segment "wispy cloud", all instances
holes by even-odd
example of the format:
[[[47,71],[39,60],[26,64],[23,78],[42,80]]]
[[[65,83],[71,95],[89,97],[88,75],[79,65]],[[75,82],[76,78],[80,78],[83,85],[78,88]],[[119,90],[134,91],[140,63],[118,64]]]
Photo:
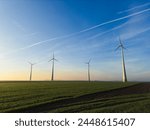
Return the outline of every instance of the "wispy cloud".
[[[126,40],[130,39],[139,35],[146,32],[150,31],[150,27],[146,28],[142,28],[137,30],[138,29],[131,29],[133,30],[122,34],[121,33],[121,37]]]
[[[150,1],[149,3],[147,3],[140,5],[134,7],[129,9],[118,12],[118,14],[120,14],[132,11],[136,9],[137,9],[148,6],[150,5]]]
[[[131,23],[132,24],[128,24],[124,27],[119,30],[119,32],[121,36],[124,40],[128,40],[133,38],[141,34],[148,32],[150,29],[150,25],[148,21],[148,17],[149,18],[147,15],[143,15],[141,16],[133,17],[128,20],[127,22]]]

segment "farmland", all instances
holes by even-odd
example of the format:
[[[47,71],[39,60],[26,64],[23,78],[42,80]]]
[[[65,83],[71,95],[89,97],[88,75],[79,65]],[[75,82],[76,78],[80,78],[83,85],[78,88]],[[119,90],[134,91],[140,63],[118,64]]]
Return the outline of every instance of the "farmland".
[[[131,82],[127,83],[117,82],[96,82],[74,81],[55,81],[51,82],[47,81],[34,81],[30,82],[26,81],[18,82],[0,82],[0,112],[34,112],[32,113],[39,112],[150,112],[150,83],[139,83]]]

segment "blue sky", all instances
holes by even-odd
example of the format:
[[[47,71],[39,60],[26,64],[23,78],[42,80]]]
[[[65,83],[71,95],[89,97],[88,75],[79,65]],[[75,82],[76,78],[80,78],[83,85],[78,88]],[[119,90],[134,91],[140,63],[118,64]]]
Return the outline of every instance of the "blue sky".
[[[29,78],[29,72],[30,68],[28,61],[39,64],[35,65],[33,69],[33,80],[46,80],[50,79],[51,69],[51,64],[47,61],[52,58],[53,51],[54,52],[57,60],[55,72],[55,79],[60,80],[83,80],[87,79],[87,65],[85,64],[91,57],[91,80],[121,80],[122,77],[120,49],[116,52],[114,51],[119,42],[118,40],[119,34],[126,48],[125,53],[125,57],[128,79],[131,81],[150,81],[150,68],[149,70],[150,63],[149,59],[150,53],[150,24],[149,20],[150,14],[150,0],[128,0],[124,1],[120,0],[45,0],[0,0],[0,56],[1,61],[0,64],[0,80],[25,80]]]

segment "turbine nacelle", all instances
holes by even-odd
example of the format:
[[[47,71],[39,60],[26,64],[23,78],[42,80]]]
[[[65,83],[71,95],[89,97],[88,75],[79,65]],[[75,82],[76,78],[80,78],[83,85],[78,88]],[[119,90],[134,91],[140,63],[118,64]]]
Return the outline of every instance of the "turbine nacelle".
[[[57,59],[53,58],[51,59],[47,62],[54,61],[59,61]]]
[[[119,38],[119,45],[115,50],[116,52],[119,48],[126,49],[123,44],[120,37]]]
[[[84,63],[87,64],[89,65],[91,61],[91,59],[87,62]]]
[[[38,63],[32,63],[28,61],[29,64],[33,66],[34,65]]]
[[[56,59],[55,58],[53,53],[53,58],[48,61],[48,62],[53,61],[59,61]]]

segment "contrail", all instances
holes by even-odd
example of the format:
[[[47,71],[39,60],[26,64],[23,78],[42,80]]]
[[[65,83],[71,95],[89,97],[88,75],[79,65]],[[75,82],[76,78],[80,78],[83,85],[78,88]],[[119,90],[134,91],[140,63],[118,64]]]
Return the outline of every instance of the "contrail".
[[[103,35],[110,32],[118,29],[124,27],[121,25],[116,27],[115,27],[111,29],[97,34],[87,39],[87,40],[91,40]]]
[[[129,15],[115,19],[102,23],[86,29],[82,30],[78,32],[73,33],[58,37],[52,38],[38,42],[22,48],[20,48],[16,50],[12,51],[13,52],[11,53],[16,52],[23,50],[28,49],[41,44],[52,41],[62,39],[71,37],[82,33],[87,32],[102,26],[112,23],[122,20],[129,18],[133,16],[135,16],[143,13],[146,12],[150,11],[150,8],[143,10]]]
[[[75,36],[75,33],[71,33],[73,34],[70,34],[58,37],[48,39],[38,42],[35,43],[22,48],[21,48],[17,50],[22,50],[30,48],[44,43],[52,41],[61,39],[73,36],[74,34]]]
[[[99,24],[89,28],[85,29],[81,31],[77,32],[62,36],[53,38],[38,42],[23,48],[21,49],[25,49],[30,48],[37,45],[50,41],[52,41],[60,39],[66,38],[79,34],[89,31],[102,26],[112,23],[125,19],[129,18],[130,17],[138,15],[143,13],[146,12],[150,11],[150,8],[143,10],[129,15],[122,17],[112,20]]]
[[[112,23],[122,20],[127,18],[141,14],[145,12],[146,12],[150,11],[150,8],[143,10],[129,15],[122,17],[112,20],[99,24],[87,29],[83,30],[77,33],[81,33],[86,32],[99,27],[102,26]]]
[[[132,21],[128,21],[118,26],[112,28],[106,31],[102,32],[99,33],[95,35],[88,38],[87,40],[91,40],[96,38],[100,36],[110,32],[121,28],[128,24],[132,23]]]
[[[138,30],[134,30],[137,32],[133,32],[132,34],[132,32],[124,34],[122,34],[122,37],[126,40],[127,40],[134,37],[139,35],[140,34],[150,31],[150,27],[147,27],[139,31]]]
[[[149,3],[146,3],[132,8],[122,11],[118,12],[118,14],[124,13],[127,12],[140,8],[147,6],[149,6],[150,5],[150,1]]]

